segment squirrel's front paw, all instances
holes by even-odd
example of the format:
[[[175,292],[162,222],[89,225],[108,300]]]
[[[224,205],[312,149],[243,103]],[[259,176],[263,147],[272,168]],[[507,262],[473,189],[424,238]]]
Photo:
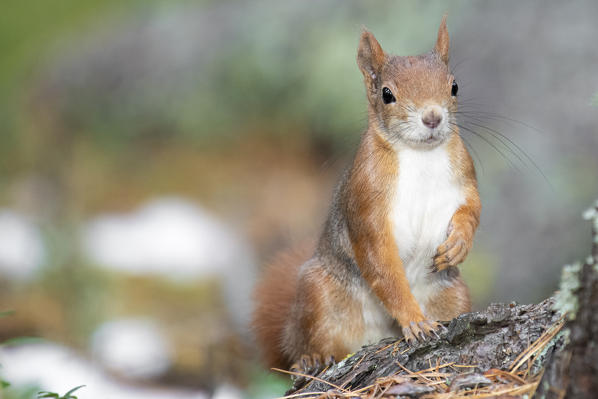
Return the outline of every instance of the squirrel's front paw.
[[[410,322],[408,326],[402,327],[402,332],[405,339],[407,343],[411,345],[416,342],[423,343],[434,337],[439,339],[438,331],[445,329],[441,324],[435,321],[429,320],[424,320],[417,322]]]
[[[464,233],[457,229],[450,229],[450,232],[446,240],[437,248],[437,252],[433,259],[432,271],[437,272],[445,269],[451,266],[456,266],[462,262],[463,262],[471,247],[471,240]]]

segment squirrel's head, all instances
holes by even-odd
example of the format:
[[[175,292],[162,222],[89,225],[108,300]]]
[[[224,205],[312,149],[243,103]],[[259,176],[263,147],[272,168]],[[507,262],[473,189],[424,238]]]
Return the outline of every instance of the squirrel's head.
[[[372,33],[364,30],[361,36],[357,57],[358,66],[363,74],[369,103],[370,122],[392,143],[402,143],[412,146],[433,147],[445,141],[454,129],[454,113],[458,107],[456,98],[458,87],[448,67],[449,39],[445,16],[441,22],[435,47],[431,52],[416,56],[396,56],[385,53]]]

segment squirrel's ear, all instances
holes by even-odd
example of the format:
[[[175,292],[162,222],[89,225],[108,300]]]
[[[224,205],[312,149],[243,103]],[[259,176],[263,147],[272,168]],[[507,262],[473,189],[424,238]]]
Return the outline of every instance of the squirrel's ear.
[[[437,40],[435,45],[434,50],[440,57],[445,64],[448,64],[449,58],[449,37],[447,29],[446,24],[447,15],[445,14],[442,19],[438,34]]]
[[[361,35],[357,56],[357,63],[361,71],[368,81],[375,82],[377,77],[380,72],[385,61],[385,55],[380,45],[372,33],[364,29]]]

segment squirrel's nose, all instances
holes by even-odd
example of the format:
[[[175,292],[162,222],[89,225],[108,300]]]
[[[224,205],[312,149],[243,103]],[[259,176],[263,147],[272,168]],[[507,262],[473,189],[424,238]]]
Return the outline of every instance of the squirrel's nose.
[[[442,120],[442,116],[441,112],[440,112],[434,108],[430,108],[423,113],[422,117],[422,121],[425,126],[432,129],[437,127],[441,122]]]

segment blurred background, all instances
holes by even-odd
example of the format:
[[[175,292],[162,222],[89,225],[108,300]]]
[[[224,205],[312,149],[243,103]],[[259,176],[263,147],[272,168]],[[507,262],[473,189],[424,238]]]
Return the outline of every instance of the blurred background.
[[[598,88],[598,1],[515,1],[403,1],[372,3],[342,0],[304,1],[255,1],[63,0],[50,2],[6,0],[0,18],[0,308],[0,378],[12,385],[0,390],[0,398],[31,398],[40,388],[61,393],[84,384],[76,394],[81,398],[266,398],[283,394],[289,379],[266,372],[260,364],[247,325],[251,309],[250,292],[263,264],[281,249],[318,238],[334,184],[352,156],[367,122],[363,80],[354,60],[361,26],[371,29],[387,51],[400,55],[417,54],[431,50],[443,12],[448,12],[452,68],[459,83],[462,131],[476,162],[483,212],[473,251],[462,268],[478,309],[494,301],[537,302],[555,291],[562,265],[586,256],[590,243],[589,227],[579,215],[598,195],[598,109],[595,105]]]

